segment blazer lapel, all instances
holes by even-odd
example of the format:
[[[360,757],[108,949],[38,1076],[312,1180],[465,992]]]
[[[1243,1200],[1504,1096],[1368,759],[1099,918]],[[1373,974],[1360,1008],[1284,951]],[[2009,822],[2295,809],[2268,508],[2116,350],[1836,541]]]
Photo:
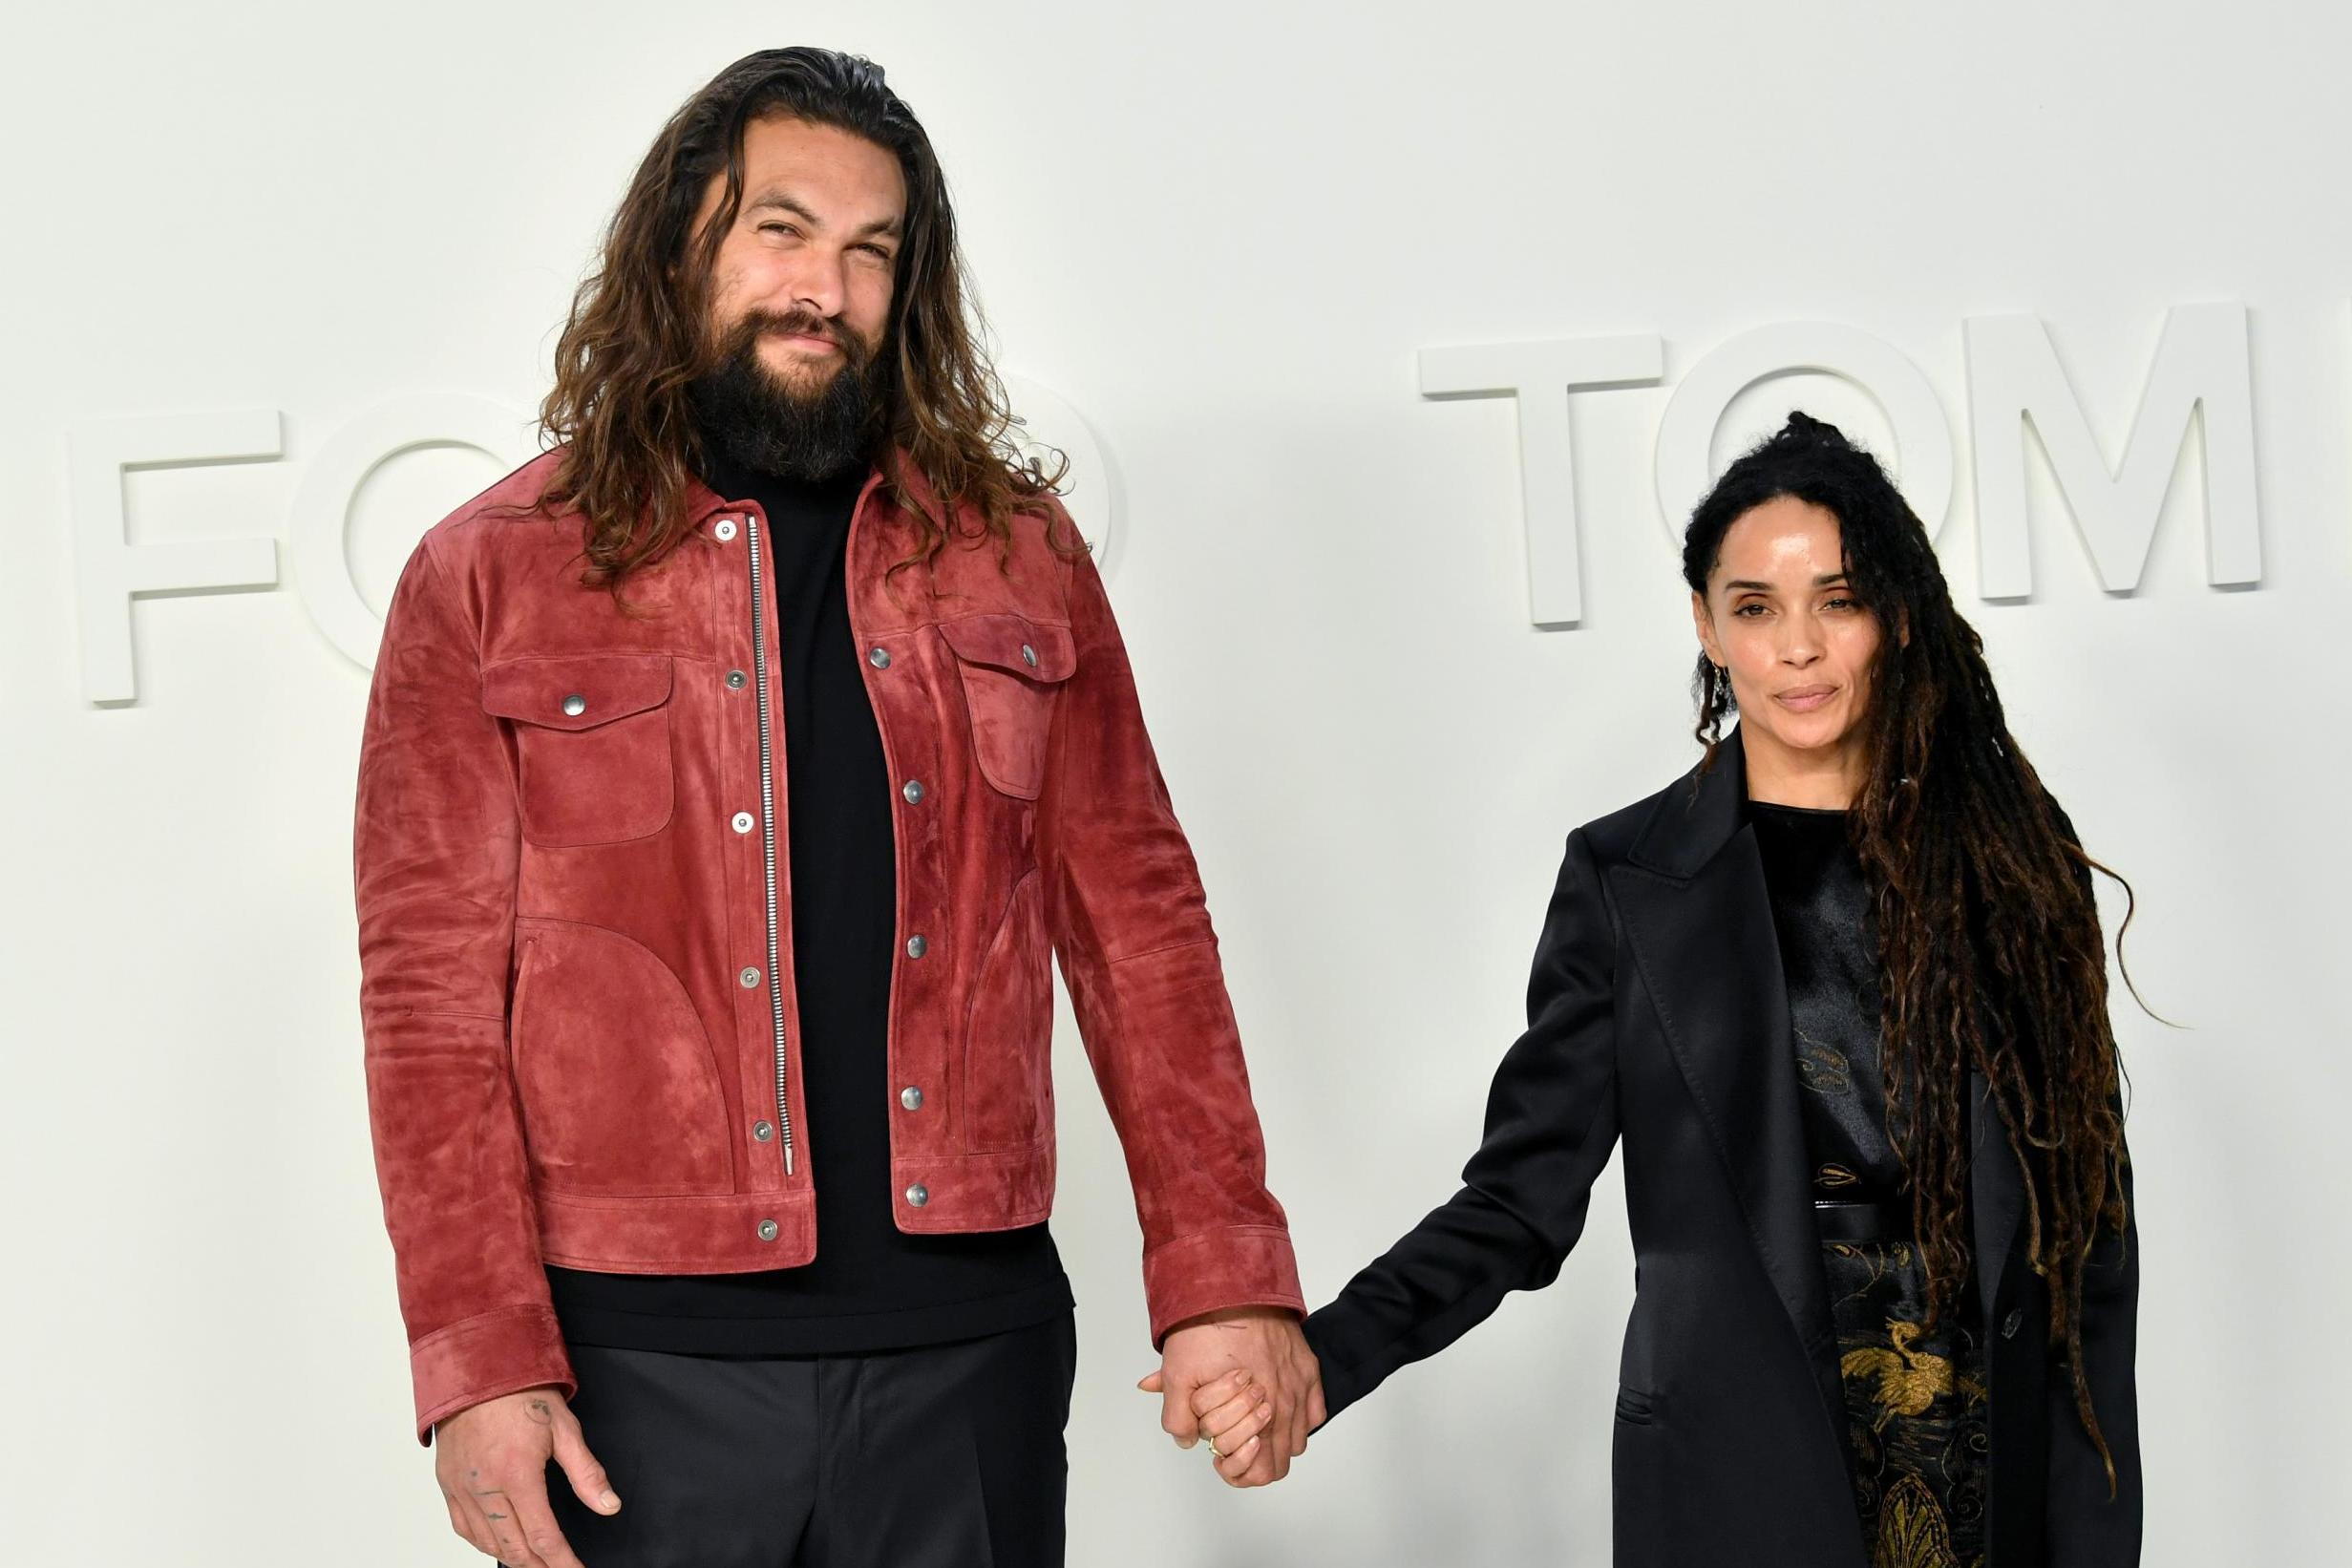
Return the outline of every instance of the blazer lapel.
[[[1842,1434],[1844,1410],[1818,1234],[1812,1209],[1789,1005],[1761,858],[1746,820],[1744,763],[1736,734],[1723,744],[1710,773],[1691,775],[1667,793],[1611,880],[1638,965],[1668,1044],[1727,1171],[1763,1264],[1816,1374],[1826,1412]]]

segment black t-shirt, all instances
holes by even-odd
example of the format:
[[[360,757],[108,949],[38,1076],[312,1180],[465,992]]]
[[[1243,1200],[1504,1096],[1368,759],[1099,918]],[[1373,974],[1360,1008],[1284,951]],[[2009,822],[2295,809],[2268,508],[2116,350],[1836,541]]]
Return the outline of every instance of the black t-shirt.
[[[845,576],[847,536],[865,470],[810,484],[712,464],[708,479],[718,495],[764,513],[763,558],[778,628],[780,713],[791,891],[792,943],[808,1124],[800,1138],[815,1176],[818,1244],[816,1259],[800,1267],[746,1274],[642,1276],[547,1268],[556,1313],[570,1343],[717,1355],[848,1353],[940,1343],[1035,1324],[1070,1308],[1070,1288],[1047,1225],[981,1234],[906,1235],[895,1223],[888,1128],[897,1090],[887,1081],[886,1030],[892,966],[897,955],[893,791],[849,619]]]

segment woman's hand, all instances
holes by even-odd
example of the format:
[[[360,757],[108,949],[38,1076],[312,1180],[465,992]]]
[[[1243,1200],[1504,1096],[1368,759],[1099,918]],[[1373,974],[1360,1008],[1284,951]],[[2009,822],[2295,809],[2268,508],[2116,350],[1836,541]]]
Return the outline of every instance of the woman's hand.
[[[1211,1446],[1214,1469],[1231,1484],[1240,1485],[1263,1442],[1262,1433],[1275,1417],[1270,1395],[1249,1369],[1239,1368],[1195,1389],[1190,1402],[1202,1438]]]

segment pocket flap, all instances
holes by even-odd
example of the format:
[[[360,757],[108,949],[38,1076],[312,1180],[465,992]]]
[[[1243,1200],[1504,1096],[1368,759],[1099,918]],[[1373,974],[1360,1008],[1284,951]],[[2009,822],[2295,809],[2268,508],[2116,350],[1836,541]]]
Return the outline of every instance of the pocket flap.
[[[964,662],[1004,669],[1034,681],[1049,683],[1067,680],[1075,670],[1074,644],[1068,627],[1028,619],[1012,612],[970,616],[939,624],[940,632],[959,658]]]
[[[519,658],[496,665],[482,671],[482,705],[487,712],[514,721],[561,730],[587,730],[662,704],[670,695],[674,659],[668,654],[603,654]]]

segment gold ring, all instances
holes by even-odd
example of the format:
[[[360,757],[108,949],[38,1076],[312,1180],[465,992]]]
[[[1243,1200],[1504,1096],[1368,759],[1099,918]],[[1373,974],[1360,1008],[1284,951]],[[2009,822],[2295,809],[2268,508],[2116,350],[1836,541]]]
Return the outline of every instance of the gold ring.
[[[1215,1439],[1211,1437],[1206,1440],[1208,1448],[1214,1459],[1221,1460],[1224,1456],[1217,1447]]]

